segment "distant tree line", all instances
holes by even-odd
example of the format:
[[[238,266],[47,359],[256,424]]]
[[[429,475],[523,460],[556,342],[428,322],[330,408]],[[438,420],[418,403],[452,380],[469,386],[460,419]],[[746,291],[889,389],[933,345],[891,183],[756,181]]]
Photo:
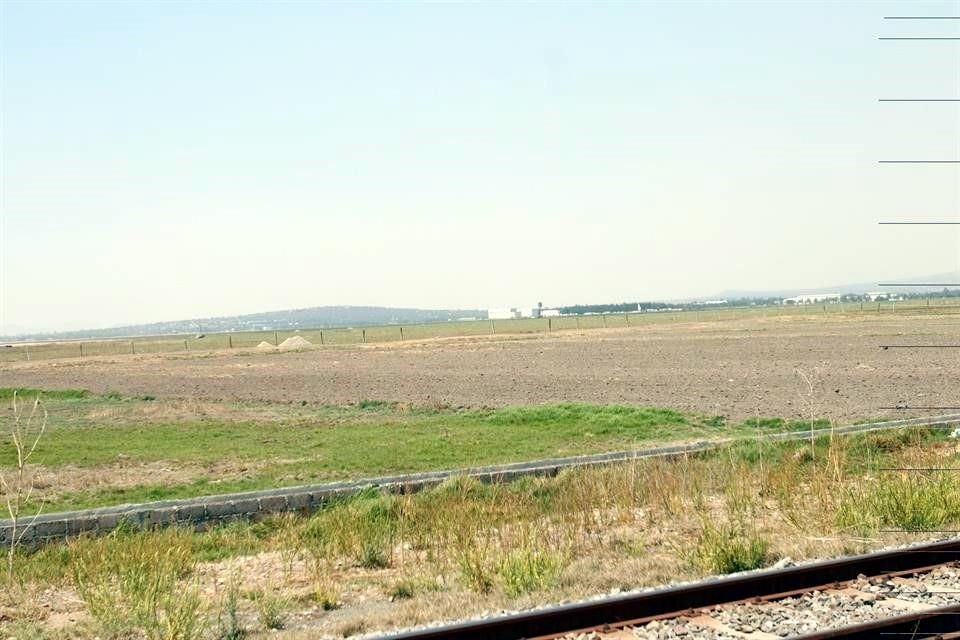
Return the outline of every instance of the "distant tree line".
[[[575,305],[559,308],[560,313],[566,315],[600,314],[607,313],[627,313],[631,312],[681,308],[684,305],[677,303],[651,302],[631,302],[629,303],[613,303],[607,304]]]
[[[220,333],[245,331],[280,330],[286,331],[332,327],[371,326],[398,324],[416,324],[453,321],[466,317],[486,317],[486,311],[478,309],[455,310],[430,310],[411,308],[396,308],[361,306],[326,306],[233,316],[215,317],[114,327],[101,329],[30,334],[17,337],[37,340],[99,339],[162,335],[187,335],[199,333]]]

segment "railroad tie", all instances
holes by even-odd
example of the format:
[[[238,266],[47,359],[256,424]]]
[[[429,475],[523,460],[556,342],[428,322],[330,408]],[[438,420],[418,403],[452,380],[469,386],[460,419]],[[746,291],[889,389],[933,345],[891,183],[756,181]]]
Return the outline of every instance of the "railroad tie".
[[[929,593],[942,593],[946,594],[953,593],[960,593],[960,589],[934,585],[924,585],[924,590]],[[900,586],[915,587],[919,587],[921,583],[914,579],[898,577],[895,577],[890,580]]]
[[[706,614],[702,614],[695,617],[685,618],[684,619],[698,626],[720,633],[750,640],[782,640],[780,636],[760,631],[747,633],[739,631]]]
[[[869,592],[862,591],[853,587],[842,588],[836,592],[843,594],[862,599],[866,601],[881,601],[887,605],[910,612],[918,612],[936,608],[936,606],[908,600],[904,600],[897,598]]]

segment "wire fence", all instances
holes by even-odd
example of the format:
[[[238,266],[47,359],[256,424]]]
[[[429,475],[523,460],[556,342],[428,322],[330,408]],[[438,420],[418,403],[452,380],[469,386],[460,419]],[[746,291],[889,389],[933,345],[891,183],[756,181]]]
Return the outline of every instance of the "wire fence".
[[[196,335],[149,336],[111,339],[0,344],[0,363],[40,360],[147,354],[183,354],[234,349],[251,350],[264,343],[274,347],[297,335],[317,347],[371,344],[400,341],[502,334],[526,334],[559,331],[625,328],[662,323],[722,321],[754,317],[805,316],[900,313],[941,315],[960,314],[960,298],[931,298],[921,300],[839,303],[696,309],[556,316],[552,317],[482,320],[343,328],[266,330]]]

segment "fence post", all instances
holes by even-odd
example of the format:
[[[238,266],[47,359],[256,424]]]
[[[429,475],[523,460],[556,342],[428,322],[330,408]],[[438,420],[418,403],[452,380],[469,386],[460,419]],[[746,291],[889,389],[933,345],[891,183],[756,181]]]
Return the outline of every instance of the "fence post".
[[[401,325],[399,328],[400,338],[400,340],[403,341],[404,339],[403,332],[403,328]]]
[[[320,344],[323,345],[324,345],[324,341],[323,332],[321,328],[320,333]]]
[[[26,358],[29,362],[31,358],[30,357],[29,345],[25,345],[25,348]]]
[[[279,346],[278,334],[279,333],[275,331],[275,346]]]
[[[365,329],[362,329],[362,342],[364,343],[366,342],[365,337]]]
[[[576,326],[577,330],[580,330],[580,321],[579,314],[576,318]]]
[[[629,313],[627,312],[624,313],[625,320],[625,324],[628,325],[629,325]]]
[[[490,323],[490,330],[491,334],[495,334],[495,325],[493,320],[491,320]]]
[[[189,349],[187,339],[184,339],[184,345],[185,351],[189,351]]]
[[[603,327],[606,328],[607,324],[606,319],[606,315],[603,313],[601,313],[602,323]]]
[[[552,320],[551,318],[547,318],[547,330],[549,333],[552,329]]]
[[[134,341],[131,340],[131,354],[135,354],[135,346]]]
[[[79,356],[82,360],[83,356],[83,344],[82,341],[79,345],[80,356]]]
[[[232,336],[230,335],[228,335],[228,348],[233,348],[232,341]]]

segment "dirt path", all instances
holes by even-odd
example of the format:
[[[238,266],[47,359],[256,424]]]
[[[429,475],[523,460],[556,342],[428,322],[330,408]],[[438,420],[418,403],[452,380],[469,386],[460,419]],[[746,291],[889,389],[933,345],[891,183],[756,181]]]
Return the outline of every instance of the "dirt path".
[[[805,418],[812,412],[842,420],[894,414],[878,408],[895,404],[960,406],[960,359],[956,350],[881,350],[878,345],[891,342],[960,342],[960,322],[951,317],[837,316],[830,318],[766,318],[708,323],[662,324],[631,329],[557,333],[550,336],[470,338],[362,347],[318,349],[293,353],[211,353],[195,357],[129,356],[102,360],[19,363],[0,366],[0,386],[85,389],[167,397],[233,401],[257,400],[345,404],[365,399],[394,400],[422,405],[497,406],[563,402],[619,403],[661,406],[727,415],[736,420],[763,414]],[[797,373],[798,369],[813,377],[812,390]]]

